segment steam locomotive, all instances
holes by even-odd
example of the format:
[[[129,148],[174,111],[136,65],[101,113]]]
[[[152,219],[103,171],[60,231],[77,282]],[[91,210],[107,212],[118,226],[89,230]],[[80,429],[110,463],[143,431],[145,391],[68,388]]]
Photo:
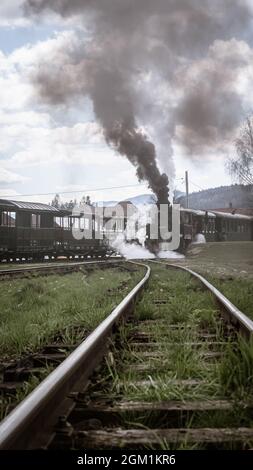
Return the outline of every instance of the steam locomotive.
[[[124,232],[127,224],[127,213],[123,210],[123,215],[115,217],[113,212],[109,215],[100,219],[95,212],[95,208],[91,206],[89,214],[73,215],[71,210],[57,208],[44,204],[7,200],[1,199],[0,204],[0,261],[6,261],[20,259],[44,260],[45,258],[72,257],[103,257],[111,255],[114,251],[107,242],[109,231],[115,236]],[[185,251],[190,243],[194,242],[198,234],[203,234],[207,241],[246,241],[253,240],[253,217],[235,214],[231,214],[214,211],[203,211],[187,209],[180,209],[180,251]],[[73,236],[73,228],[80,229],[83,236],[79,239]],[[122,204],[124,210],[126,202]]]

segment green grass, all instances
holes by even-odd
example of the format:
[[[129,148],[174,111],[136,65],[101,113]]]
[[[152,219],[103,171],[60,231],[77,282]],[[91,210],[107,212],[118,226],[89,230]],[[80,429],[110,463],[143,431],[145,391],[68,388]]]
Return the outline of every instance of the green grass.
[[[156,402],[174,400],[182,401],[195,400],[231,399],[233,405],[231,410],[220,412],[197,412],[192,414],[186,422],[186,427],[236,427],[252,425],[251,413],[245,407],[245,403],[253,400],[253,350],[252,345],[241,340],[236,347],[232,344],[233,338],[220,348],[223,354],[219,359],[208,361],[203,358],[203,354],[209,350],[205,340],[199,347],[193,348],[188,342],[201,342],[200,338],[203,333],[214,334],[213,341],[224,342],[223,325],[215,299],[198,281],[185,272],[169,270],[157,265],[152,265],[152,275],[149,285],[135,311],[136,322],[121,328],[117,342],[121,346],[112,346],[100,384],[95,386],[96,392],[113,400]],[[133,412],[122,416],[125,428],[149,428],[166,427],[166,422],[161,415],[158,421],[155,413],[148,413],[144,416],[135,417]],[[159,346],[148,349],[143,346],[143,350],[157,351],[161,353],[160,357],[151,354],[148,358],[142,354],[142,350],[134,347],[129,340],[139,331],[150,335],[150,340]],[[179,449],[194,449],[200,447],[187,442],[187,438]],[[199,381],[198,385],[188,386],[180,381],[189,379]],[[179,448],[178,446],[170,446],[165,442],[161,442],[160,449]],[[171,329],[170,324],[181,325],[180,329]],[[233,448],[233,442],[226,447]],[[158,302],[166,299],[166,304]]]
[[[12,355],[17,356],[37,348],[48,342],[58,331],[63,331],[66,341],[77,341],[72,328],[79,325],[83,327],[80,336],[85,336],[99,324],[111,311],[116,305],[130,290],[142,276],[143,270],[139,269],[133,273],[111,268],[106,270],[96,269],[90,273],[81,272],[64,275],[51,275],[47,277],[40,277],[7,281],[1,281],[0,302],[1,307],[0,316],[0,353],[2,357]]]
[[[48,366],[40,369],[39,375],[32,375],[28,380],[23,383],[21,387],[17,389],[15,394],[11,396],[11,395],[0,394],[0,421],[6,417],[13,408],[15,406],[19,403],[35,388],[41,383],[44,378],[46,378],[49,373],[52,372],[53,368],[52,366]]]
[[[237,278],[226,277],[220,278],[214,275],[210,276],[210,275],[205,277],[217,288],[233,303],[244,313],[252,319],[253,319],[253,279]]]
[[[217,243],[208,243],[201,245],[193,245],[189,250],[185,259],[178,262],[178,264],[188,267],[201,274],[205,277],[227,297],[233,303],[242,311],[253,320],[253,242],[219,242]]]
[[[216,339],[220,339],[222,333],[218,316],[217,306],[212,296],[200,286],[198,282],[186,273],[167,270],[162,267],[152,265],[152,277],[149,288],[145,293],[143,298],[136,307],[136,318],[141,321],[150,319],[157,320],[150,324],[141,324],[142,331],[152,334],[152,341],[159,344],[158,351],[162,352],[162,359],[158,357],[143,358],[141,351],[133,349],[126,339],[134,334],[134,326],[126,326],[125,330],[121,331],[121,345],[126,348],[120,352],[114,351],[115,360],[113,370],[110,367],[110,372],[113,379],[112,393],[121,394],[125,399],[148,400],[158,400],[198,398],[214,394],[218,395],[220,390],[215,366],[211,366],[201,359],[201,354],[206,350],[205,341],[202,347],[194,350],[187,342],[198,341],[198,333],[203,330],[212,331],[216,334]],[[202,384],[189,389],[183,385],[173,384],[172,380],[185,380],[187,379],[203,380]],[[134,368],[134,364],[143,364],[150,364],[150,372],[140,372]],[[150,386],[144,387],[133,386],[133,383],[142,379],[150,381]],[[185,327],[180,330],[170,330],[169,324],[179,324]],[[166,304],[158,304],[158,300],[166,300]]]
[[[249,341],[246,341],[242,338],[238,338],[238,342],[235,346],[229,345],[228,346],[224,360],[221,362],[219,370],[222,387],[225,395],[232,396],[233,398],[238,400],[249,399],[253,400],[253,340]]]

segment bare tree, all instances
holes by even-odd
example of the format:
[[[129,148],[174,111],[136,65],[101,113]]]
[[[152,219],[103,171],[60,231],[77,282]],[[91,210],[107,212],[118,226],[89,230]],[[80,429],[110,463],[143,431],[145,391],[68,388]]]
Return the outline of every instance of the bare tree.
[[[241,130],[240,135],[235,141],[235,145],[237,154],[234,158],[229,159],[227,163],[227,167],[229,172],[234,179],[242,183],[252,185],[253,183],[253,117],[248,117],[246,121]]]
[[[58,194],[56,194],[51,202],[51,206],[55,207],[55,208],[59,209],[61,204],[60,199],[60,195]]]

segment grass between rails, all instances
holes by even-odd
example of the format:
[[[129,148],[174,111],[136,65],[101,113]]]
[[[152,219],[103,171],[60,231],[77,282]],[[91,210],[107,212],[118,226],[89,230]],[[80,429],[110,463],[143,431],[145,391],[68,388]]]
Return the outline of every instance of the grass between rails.
[[[152,401],[156,402],[174,400],[182,401],[197,400],[230,399],[233,404],[232,409],[224,411],[200,412],[193,413],[186,422],[186,427],[236,427],[253,425],[252,412],[245,408],[245,402],[253,403],[253,343],[247,343],[241,339],[237,342],[235,337],[228,338],[227,343],[220,345],[222,354],[217,360],[207,360],[203,355],[209,351],[206,341],[195,349],[190,343],[199,341],[203,333],[212,334],[218,350],[219,343],[224,343],[224,327],[214,298],[199,282],[186,273],[167,269],[152,265],[152,275],[149,288],[145,293],[136,310],[137,320],[141,320],[140,324],[122,326],[119,343],[121,348],[112,350],[107,361],[108,373],[101,381],[100,387],[115,400]],[[130,428],[137,427],[166,427],[168,423],[156,420],[152,413],[135,420],[133,416],[125,417],[125,426]],[[131,343],[134,334],[140,330],[151,338],[154,345],[149,356],[144,355],[142,349],[135,348]],[[193,387],[181,381],[192,380],[197,381]],[[168,326],[173,324],[181,325],[181,329],[173,329]],[[169,443],[161,443],[161,448],[170,449]],[[181,448],[194,448],[186,442]],[[157,302],[166,300],[166,304]],[[148,351],[144,344],[143,350]],[[227,446],[233,448],[233,444]]]
[[[119,303],[144,275],[144,269],[137,267],[133,267],[133,272],[126,271],[115,268],[95,269],[88,273],[82,270],[78,273],[63,275],[51,275],[47,277],[34,276],[30,279],[16,280],[1,282],[0,299],[1,303],[0,322],[0,346],[1,358],[7,360],[10,356],[15,357],[31,352],[48,343],[55,337],[60,336],[62,342],[69,344],[76,344],[89,334],[113,309]],[[13,396],[0,395],[0,420],[4,418],[11,410],[15,406],[21,401],[53,370],[54,366],[48,366],[41,369],[38,376],[33,376],[22,385]]]
[[[132,273],[113,268],[104,269],[96,269],[89,274],[84,271],[63,275],[51,275],[47,277],[39,277],[28,279],[5,281],[1,281],[0,300],[1,309],[0,314],[0,353],[2,358],[11,355],[16,356],[35,349],[50,341],[56,332],[64,330],[67,342],[75,342],[77,338],[73,337],[73,326],[83,326],[82,336],[86,336],[91,331],[106,317],[117,304],[141,278],[144,272],[141,268]]]
[[[124,367],[118,371],[118,381],[121,385],[114,384],[118,392],[121,388],[124,395],[130,399],[149,400],[184,399],[201,397],[219,392],[217,381],[216,368],[201,359],[201,355],[206,347],[204,342],[200,349],[193,349],[189,343],[197,340],[198,332],[203,329],[211,329],[216,335],[217,341],[221,336],[220,325],[217,321],[217,306],[212,296],[200,286],[186,273],[170,272],[162,267],[153,267],[152,287],[146,292],[143,299],[138,305],[136,311],[137,317],[142,320],[148,319],[157,320],[151,324],[141,325],[143,331],[152,334],[152,341],[159,343],[158,351],[162,354],[161,358],[155,356],[147,358],[143,356],[142,351],[132,349],[130,342],[124,355]],[[142,378],[140,372],[133,367],[126,373],[126,363],[133,363],[150,365],[150,372],[145,373],[145,378],[149,383],[147,387],[133,385]],[[200,380],[200,384],[193,388],[173,383],[176,380],[186,380],[188,379]],[[179,324],[183,326],[182,331],[166,329],[169,324]],[[158,299],[166,300],[166,304],[155,304]]]

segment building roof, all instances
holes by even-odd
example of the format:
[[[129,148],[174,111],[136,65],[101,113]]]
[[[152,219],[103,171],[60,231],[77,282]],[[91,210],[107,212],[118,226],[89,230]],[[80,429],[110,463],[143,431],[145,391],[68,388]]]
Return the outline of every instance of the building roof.
[[[204,216],[207,214],[209,218],[221,217],[233,219],[249,220],[253,220],[253,214],[252,216],[243,214],[238,212],[234,213],[235,209],[226,209],[220,210],[222,209],[216,210],[207,211],[192,209],[180,208],[181,211],[186,212],[192,213],[198,216]]]
[[[240,215],[253,216],[253,207],[245,208],[234,208],[231,207],[227,208],[217,208],[212,210],[218,212],[223,212],[233,214],[233,215],[236,214]]]
[[[191,209],[183,208],[181,206],[180,211],[184,212],[188,212],[194,214],[198,216],[204,216],[208,215],[208,217],[212,217],[215,218],[215,215],[213,211],[206,211],[194,209]]]
[[[59,209],[49,205],[41,203],[33,203],[29,202],[17,201],[1,199],[0,202],[0,206],[7,206],[14,209],[27,210],[31,211],[52,212],[59,212]]]
[[[213,211],[213,212],[216,216],[220,216],[220,217],[232,219],[249,220],[253,220],[253,217],[251,216],[241,214],[237,213],[228,212],[218,211]]]

